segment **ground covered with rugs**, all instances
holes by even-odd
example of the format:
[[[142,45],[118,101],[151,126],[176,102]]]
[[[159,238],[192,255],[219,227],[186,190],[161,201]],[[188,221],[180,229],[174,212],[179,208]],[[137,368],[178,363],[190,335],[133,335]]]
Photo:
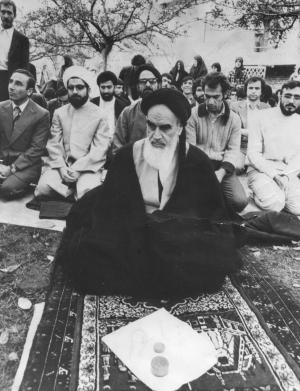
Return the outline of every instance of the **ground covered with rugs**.
[[[203,294],[178,300],[148,300],[138,301],[130,297],[79,295],[63,277],[60,267],[56,267],[54,257],[61,235],[56,225],[57,220],[40,220],[43,228],[29,227],[4,223],[0,224],[0,306],[2,315],[0,337],[1,364],[0,377],[1,391],[18,390],[22,391],[43,390],[145,390],[149,389],[113,354],[101,340],[103,336],[162,307],[197,330],[207,332],[218,354],[218,363],[204,375],[179,389],[186,390],[300,390],[300,303],[300,242],[292,242],[288,245],[250,246],[243,247],[241,251],[244,262],[242,270],[231,278],[227,278],[221,290],[213,294]],[[19,298],[29,299],[33,305],[45,302],[39,326],[34,334],[32,349],[26,342],[28,330],[31,329],[37,306],[26,310],[19,307]]]

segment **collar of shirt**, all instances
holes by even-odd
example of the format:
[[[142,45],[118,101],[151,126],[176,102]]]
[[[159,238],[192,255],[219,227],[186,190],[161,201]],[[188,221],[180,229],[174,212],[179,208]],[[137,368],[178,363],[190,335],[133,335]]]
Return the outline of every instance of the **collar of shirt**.
[[[221,112],[216,114],[209,112],[209,119],[212,123],[216,122],[216,120],[220,117],[225,114],[225,106],[223,102],[222,107]]]
[[[247,99],[247,110],[257,110],[259,106],[259,101],[254,102],[254,104]]]
[[[112,98],[112,100],[108,101],[103,100],[100,94],[99,101],[99,107],[101,108],[105,108],[114,107],[115,99],[115,97]]]
[[[13,26],[8,29],[3,28],[3,26],[0,27],[0,32],[6,32],[6,34],[11,35],[12,35],[12,34],[14,31],[14,26]]]
[[[29,101],[29,99],[27,99],[24,103],[18,106],[20,108],[21,112],[22,113],[25,109]],[[13,101],[12,103],[13,109],[17,106]]]

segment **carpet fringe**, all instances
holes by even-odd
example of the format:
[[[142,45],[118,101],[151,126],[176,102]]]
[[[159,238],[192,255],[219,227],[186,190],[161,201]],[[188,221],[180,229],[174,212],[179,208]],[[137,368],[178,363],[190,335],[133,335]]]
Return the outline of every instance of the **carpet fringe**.
[[[39,324],[41,320],[45,304],[45,302],[34,304],[34,312],[27,335],[25,344],[23,350],[22,355],[17,372],[16,373],[11,391],[18,391],[21,385],[26,368],[30,352],[36,332]]]

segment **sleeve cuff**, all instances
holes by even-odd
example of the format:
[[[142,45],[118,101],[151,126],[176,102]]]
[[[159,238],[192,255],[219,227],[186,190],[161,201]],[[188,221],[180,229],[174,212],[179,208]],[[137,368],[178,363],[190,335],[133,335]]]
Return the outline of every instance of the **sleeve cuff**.
[[[229,162],[223,161],[221,164],[221,166],[224,170],[225,168],[226,174],[233,174],[233,173],[235,170],[235,168],[233,164]]]

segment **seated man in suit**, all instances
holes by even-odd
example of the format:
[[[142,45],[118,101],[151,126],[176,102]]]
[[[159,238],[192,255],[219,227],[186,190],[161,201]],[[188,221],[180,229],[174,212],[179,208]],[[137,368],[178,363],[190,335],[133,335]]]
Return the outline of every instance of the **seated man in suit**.
[[[41,161],[49,134],[49,115],[48,111],[40,107],[29,98],[35,86],[35,82],[33,77],[29,71],[21,69],[14,71],[9,82],[9,92],[10,100],[5,101],[0,103],[0,180],[2,183],[0,186],[0,196],[7,199],[22,196],[28,188],[29,184],[38,180],[40,175],[42,162]]]
[[[100,107],[106,117],[109,126],[111,139],[112,139],[115,131],[116,122],[120,114],[125,107],[129,105],[124,102],[124,101],[114,96],[114,90],[115,86],[117,83],[117,77],[113,72],[109,71],[104,71],[98,75],[97,79],[97,83],[99,87],[100,96],[92,99],[90,101]]]
[[[68,67],[63,76],[63,81],[65,86],[68,91],[69,103],[55,110],[51,128],[51,136],[47,144],[47,148],[49,156],[46,162],[46,169],[41,177],[35,192],[35,197],[50,196],[53,194],[58,193],[65,198],[74,193],[76,199],[81,198],[86,192],[101,184],[103,167],[105,163],[107,151],[110,143],[109,127],[101,109],[89,101],[89,92],[92,79],[88,71],[82,67],[76,66]]]
[[[229,106],[234,112],[238,114],[241,120],[241,151],[239,159],[236,166],[237,170],[244,170],[245,164],[248,165],[248,160],[246,159],[249,131],[251,128],[257,114],[258,110],[266,109],[270,107],[267,103],[262,102],[260,99],[264,93],[265,89],[265,81],[261,77],[253,76],[247,80],[245,84],[244,89],[246,93],[246,100],[242,100],[234,102]]]
[[[0,30],[0,101],[8,100],[8,86],[9,78],[16,69],[20,69],[23,68],[27,70],[29,58],[29,39],[19,32],[13,27],[13,23],[16,16],[16,6],[14,2],[10,0],[0,0],[0,11],[2,26]]]

